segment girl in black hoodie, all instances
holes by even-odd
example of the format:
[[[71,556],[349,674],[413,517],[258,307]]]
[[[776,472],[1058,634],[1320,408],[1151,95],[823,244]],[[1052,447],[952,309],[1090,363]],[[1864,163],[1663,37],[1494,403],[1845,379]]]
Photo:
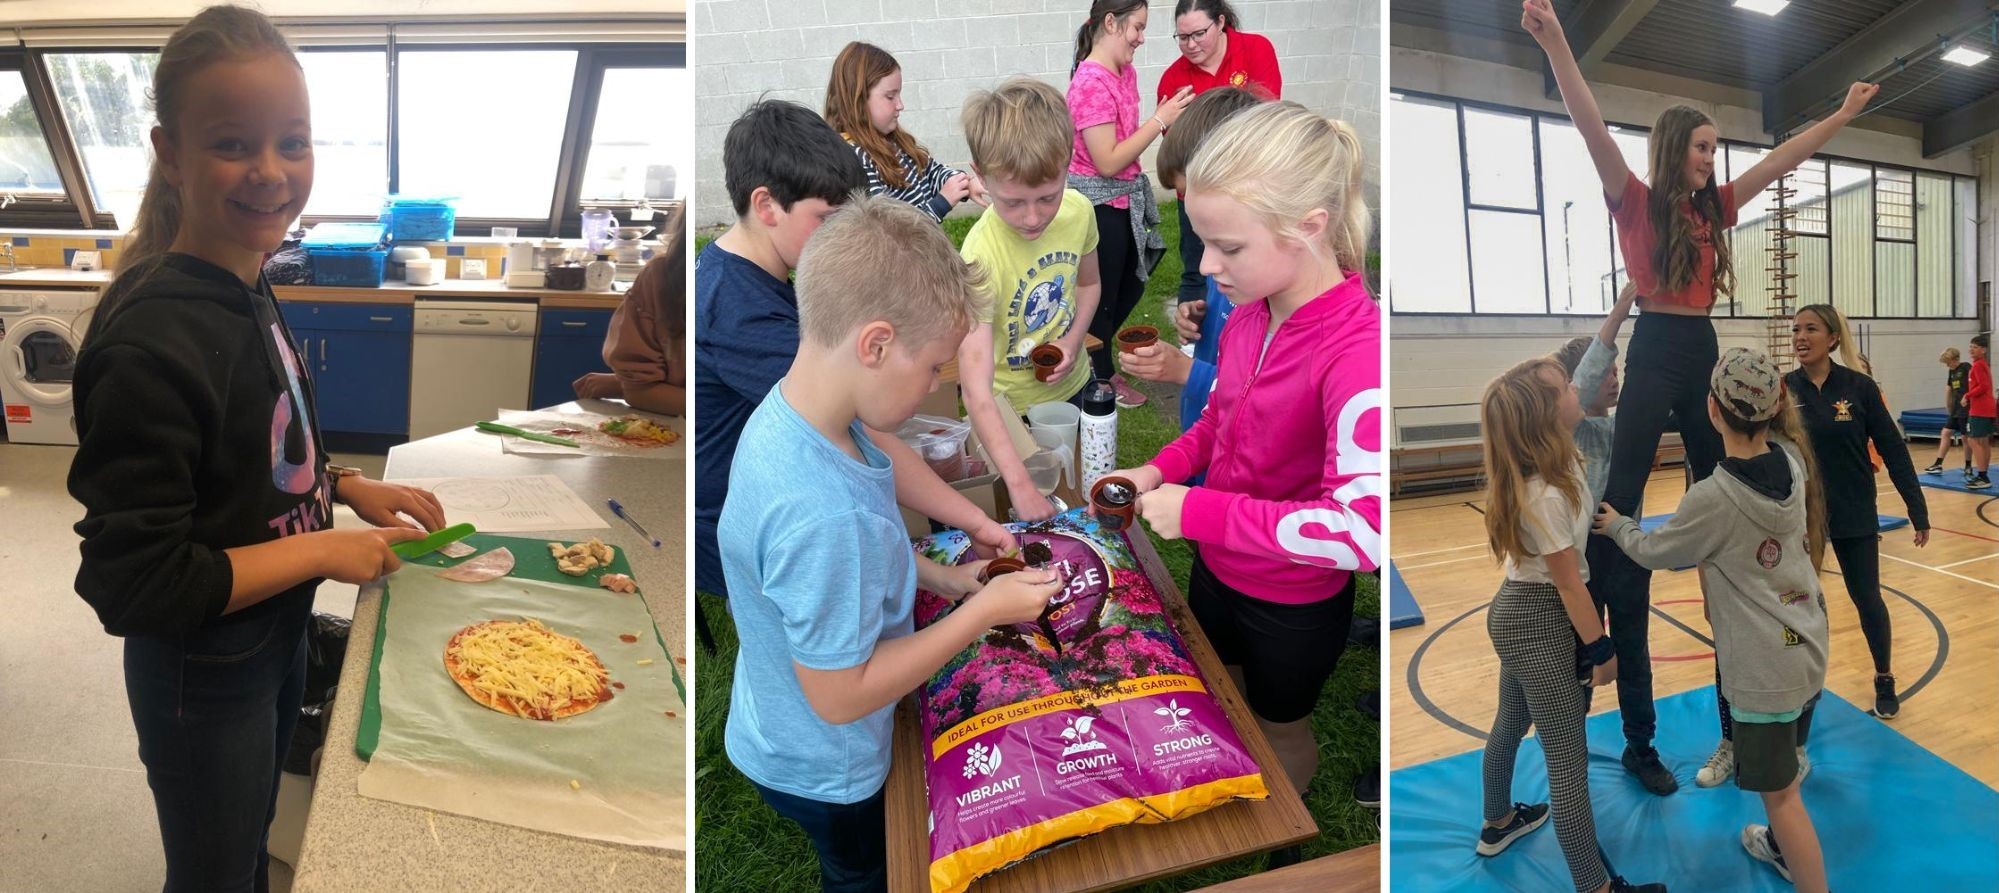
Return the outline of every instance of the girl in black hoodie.
[[[330,476],[315,420],[312,385],[260,271],[264,256],[278,245],[310,194],[314,162],[303,71],[281,35],[259,12],[213,6],[176,32],[161,52],[152,86],[159,121],[150,134],[156,157],[136,223],[86,333],[73,387],[80,443],[68,478],[69,491],[85,507],[77,588],[110,634],[123,637],[126,689],[166,851],[166,891],[261,891],[267,888],[266,828],[274,811],[278,776],[303,695],[305,632],[317,583],[326,578],[365,584],[399,567],[389,546],[443,525],[442,508],[428,492],[353,476]],[[377,530],[332,530],[333,501],[344,502]]]

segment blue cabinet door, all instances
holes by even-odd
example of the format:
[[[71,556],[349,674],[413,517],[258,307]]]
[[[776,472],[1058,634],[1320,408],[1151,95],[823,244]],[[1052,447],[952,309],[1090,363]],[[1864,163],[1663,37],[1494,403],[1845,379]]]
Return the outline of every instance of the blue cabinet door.
[[[319,424],[324,431],[365,434],[406,435],[409,429],[413,308],[406,306],[294,302],[280,302],[280,308],[298,343],[301,358],[315,381]]]
[[[318,386],[321,427],[328,431],[379,434],[408,434],[409,426],[411,378],[411,339],[407,333],[336,331],[312,331],[310,361]]]
[[[612,314],[610,310],[542,310],[539,320],[531,397],[532,407],[545,408],[576,399],[571,383],[586,373],[611,371],[601,357]]]

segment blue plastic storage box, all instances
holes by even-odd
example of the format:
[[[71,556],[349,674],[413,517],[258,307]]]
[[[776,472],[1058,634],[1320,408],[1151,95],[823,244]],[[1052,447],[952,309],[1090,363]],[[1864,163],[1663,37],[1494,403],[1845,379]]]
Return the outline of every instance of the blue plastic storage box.
[[[394,240],[399,242],[418,241],[446,241],[452,238],[455,225],[455,199],[391,196],[385,204],[382,218]]]
[[[314,284],[318,286],[379,287],[384,279],[384,267],[389,251],[383,244],[385,228],[379,224],[365,223],[323,223],[314,227],[302,243],[309,255]]]

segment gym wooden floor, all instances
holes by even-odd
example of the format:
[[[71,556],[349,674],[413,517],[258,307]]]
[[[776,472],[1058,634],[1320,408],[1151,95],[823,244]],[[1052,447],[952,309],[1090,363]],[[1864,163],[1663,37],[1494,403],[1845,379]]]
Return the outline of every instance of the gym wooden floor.
[[[1907,695],[1891,728],[1989,785],[1999,787],[1999,626],[1999,495],[1974,495],[1925,486],[1932,527],[1930,544],[1918,550],[1909,527],[1883,534],[1881,574],[1894,630],[1893,670]],[[1485,548],[1480,492],[1395,500],[1392,505],[1393,561],[1423,610],[1425,624],[1391,631],[1391,767],[1412,765],[1482,747],[1484,742],[1452,724],[1487,730],[1494,716],[1498,665],[1486,633],[1484,610],[1503,575]],[[1696,637],[1709,635],[1692,570],[1654,573],[1650,634],[1656,698],[1713,684],[1712,646]],[[1872,705],[1872,662],[1834,558],[1828,552],[1823,582],[1833,635],[1827,688],[1863,710]],[[1656,471],[1646,489],[1646,515],[1672,512],[1685,488],[1680,468]],[[1886,473],[1876,479],[1882,514],[1905,514]],[[1617,709],[1615,688],[1596,691],[1593,713]],[[1932,455],[1918,442],[1919,467]]]

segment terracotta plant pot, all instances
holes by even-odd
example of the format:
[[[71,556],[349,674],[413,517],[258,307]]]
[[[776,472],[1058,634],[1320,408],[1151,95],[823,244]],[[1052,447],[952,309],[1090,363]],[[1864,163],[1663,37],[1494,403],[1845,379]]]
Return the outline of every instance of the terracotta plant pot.
[[[1033,349],[1030,354],[1030,360],[1034,366],[1036,379],[1042,382],[1054,380],[1055,369],[1063,362],[1064,353],[1059,346],[1052,344],[1044,344]]]
[[[981,584],[990,583],[993,578],[1007,574],[1023,571],[1027,569],[1027,564],[1018,558],[1003,556],[991,560],[980,572],[979,577]]]
[[[1118,349],[1122,352],[1133,352],[1158,342],[1159,332],[1156,327],[1148,325],[1137,325],[1120,330],[1116,337]]]
[[[1098,480],[1091,488],[1090,497],[1092,512],[1107,531],[1120,532],[1129,528],[1134,520],[1138,493],[1132,481],[1121,477],[1107,476]]]

